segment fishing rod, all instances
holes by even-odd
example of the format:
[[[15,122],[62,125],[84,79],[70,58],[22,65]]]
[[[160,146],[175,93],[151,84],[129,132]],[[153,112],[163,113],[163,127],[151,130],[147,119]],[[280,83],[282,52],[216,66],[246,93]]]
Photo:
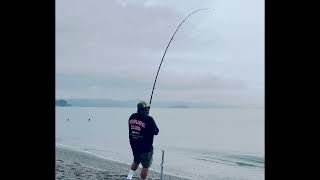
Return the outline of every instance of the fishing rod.
[[[197,12],[202,10],[206,10],[210,8],[202,8],[204,9],[199,9],[191,13],[185,18],[183,20],[176,29],[169,42],[162,57],[160,64],[158,68],[157,72],[153,86],[151,95],[149,103],[149,108],[150,110],[153,95],[155,87],[155,86],[159,72],[165,56],[168,49],[170,45],[170,44],[174,37],[180,27],[189,17]]]

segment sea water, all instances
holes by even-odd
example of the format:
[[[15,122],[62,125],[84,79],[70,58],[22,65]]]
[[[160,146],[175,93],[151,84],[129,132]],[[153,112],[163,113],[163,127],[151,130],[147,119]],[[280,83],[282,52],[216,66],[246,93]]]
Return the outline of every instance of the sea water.
[[[227,109],[191,108],[152,108],[150,114],[154,119],[160,131],[158,135],[154,137],[154,152],[153,163],[151,169],[160,172],[161,156],[162,150],[164,150],[164,173],[186,177],[193,179],[225,179],[236,180],[240,179],[257,180],[264,179],[264,109],[260,108],[231,108]],[[128,125],[128,117],[137,110],[135,108],[83,107],[56,107],[56,142],[57,146],[62,146],[76,150],[83,151],[108,159],[131,164],[133,159],[131,149],[129,144]]]

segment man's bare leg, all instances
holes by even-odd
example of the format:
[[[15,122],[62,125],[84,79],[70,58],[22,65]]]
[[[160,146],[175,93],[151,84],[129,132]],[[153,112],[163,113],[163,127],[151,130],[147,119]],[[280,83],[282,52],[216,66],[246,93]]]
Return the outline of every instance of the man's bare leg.
[[[133,162],[131,166],[131,170],[135,171],[138,167],[139,165],[134,162]]]
[[[131,166],[131,169],[126,179],[129,180],[131,180],[134,174],[134,171],[138,168],[139,164],[136,164],[134,161]]]
[[[141,173],[141,179],[144,180],[147,178],[148,172],[148,168],[142,168]]]

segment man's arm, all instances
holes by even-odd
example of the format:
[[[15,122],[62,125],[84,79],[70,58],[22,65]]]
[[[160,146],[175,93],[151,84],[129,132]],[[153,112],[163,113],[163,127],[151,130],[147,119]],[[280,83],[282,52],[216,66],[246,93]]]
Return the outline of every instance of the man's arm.
[[[159,130],[153,118],[152,119],[153,123],[154,135],[158,135],[159,131]]]
[[[132,120],[132,115],[131,115],[128,120],[128,128],[129,132],[128,130],[129,134],[129,138],[130,136],[130,126],[129,122],[131,118]]]

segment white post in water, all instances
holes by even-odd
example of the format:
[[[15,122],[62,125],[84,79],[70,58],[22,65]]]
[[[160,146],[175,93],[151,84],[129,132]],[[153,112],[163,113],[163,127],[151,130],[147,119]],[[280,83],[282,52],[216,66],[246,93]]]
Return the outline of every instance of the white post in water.
[[[161,169],[161,173],[160,180],[163,180],[163,169],[164,155],[164,150],[162,150],[162,156]]]

